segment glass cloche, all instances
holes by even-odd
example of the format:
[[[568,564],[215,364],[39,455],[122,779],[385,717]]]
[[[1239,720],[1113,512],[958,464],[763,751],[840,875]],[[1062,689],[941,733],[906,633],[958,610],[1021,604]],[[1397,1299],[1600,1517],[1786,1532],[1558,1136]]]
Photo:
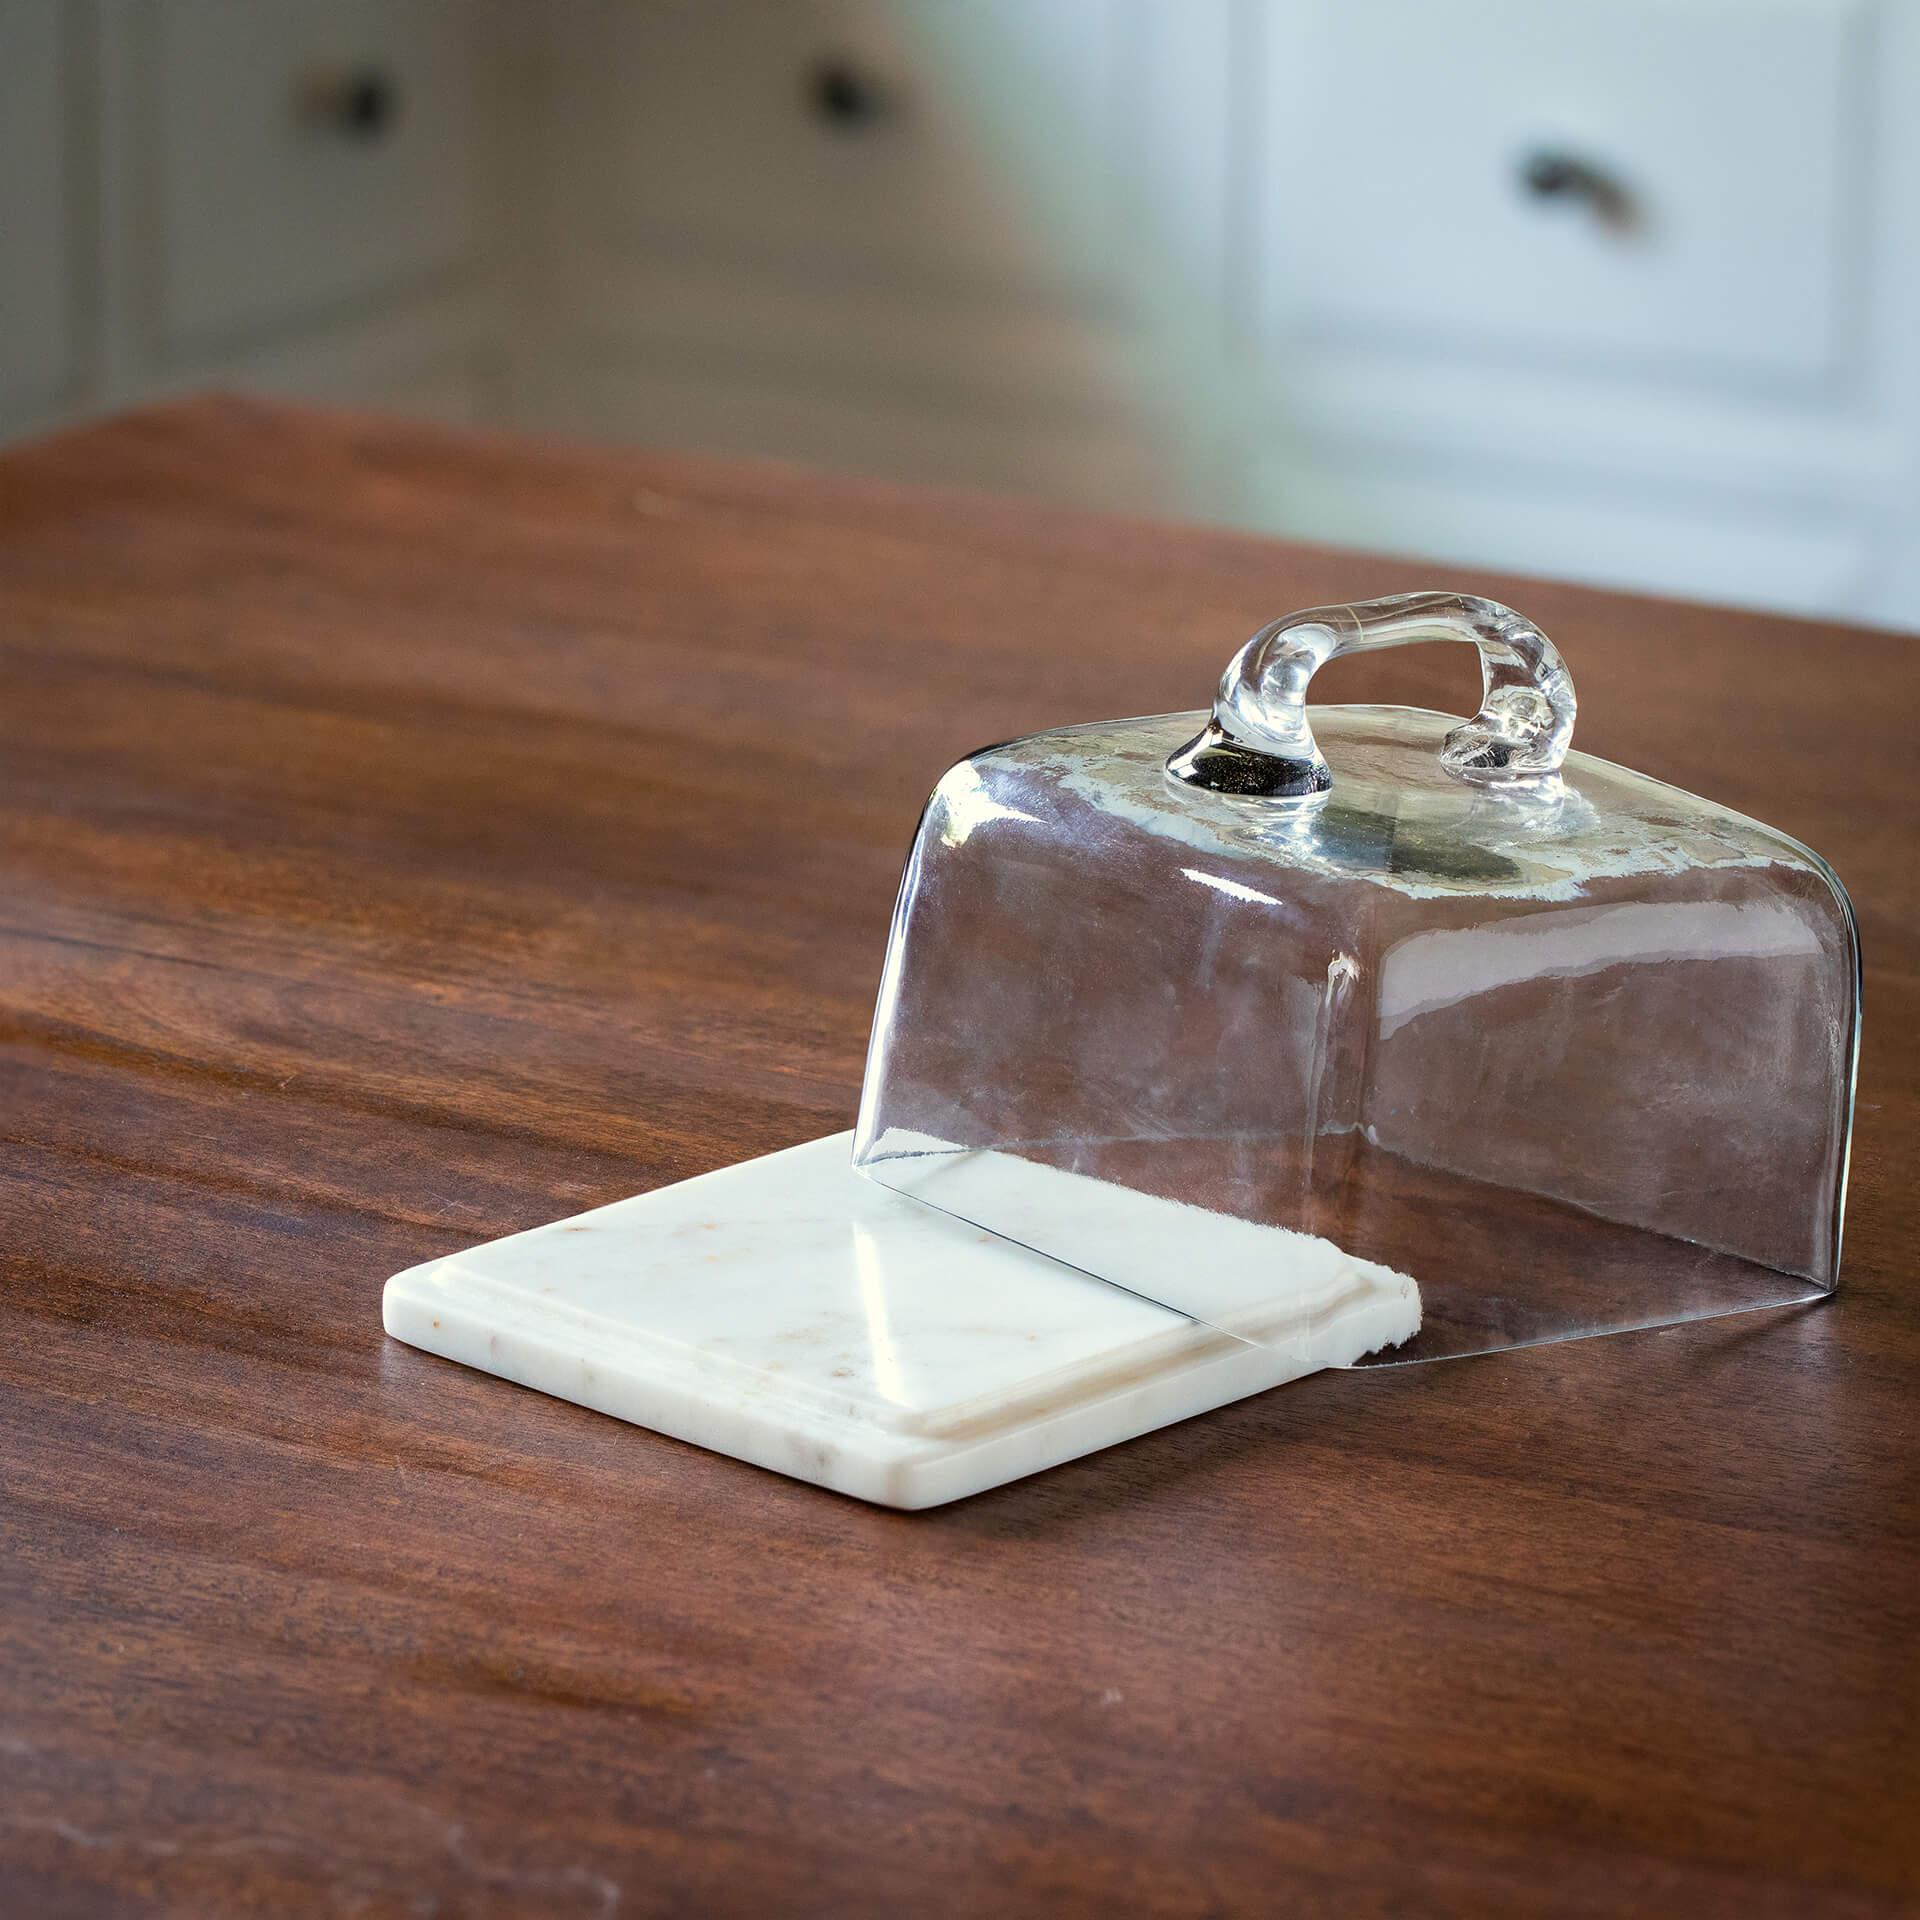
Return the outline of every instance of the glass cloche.
[[[920,823],[893,921],[853,1154],[872,1179],[1244,1338],[1296,1337],[1301,1279],[1330,1248],[1418,1280],[1422,1331],[1384,1359],[1430,1358],[1691,1319],[1822,1295],[1837,1281],[1859,1011],[1857,940],[1847,896],[1823,860],[1783,833],[1658,781],[1570,750],[1575,688],[1553,644],[1516,612],[1479,598],[1430,593],[1295,613],[1257,633],[1229,664],[1211,711],[1069,726],[971,754],[939,781]],[[1486,697],[1471,721],[1388,705],[1305,707],[1312,673],[1336,654],[1439,638],[1478,646]]]

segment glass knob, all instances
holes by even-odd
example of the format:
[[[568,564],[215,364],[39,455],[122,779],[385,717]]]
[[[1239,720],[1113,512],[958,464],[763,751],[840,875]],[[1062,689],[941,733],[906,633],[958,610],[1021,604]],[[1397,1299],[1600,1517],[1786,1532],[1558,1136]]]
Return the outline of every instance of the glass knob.
[[[1431,640],[1467,642],[1479,648],[1484,696],[1479,712],[1447,735],[1439,757],[1445,769],[1463,779],[1492,785],[1542,780],[1557,773],[1568,751],[1577,710],[1573,681],[1555,647],[1533,624],[1503,605],[1475,596],[1430,591],[1298,612],[1272,623],[1253,636],[1229,664],[1221,680],[1208,726],[1167,761],[1168,772],[1189,784],[1220,792],[1291,801],[1315,800],[1332,789],[1333,776],[1308,724],[1305,696],[1311,677],[1328,660],[1342,655]]]

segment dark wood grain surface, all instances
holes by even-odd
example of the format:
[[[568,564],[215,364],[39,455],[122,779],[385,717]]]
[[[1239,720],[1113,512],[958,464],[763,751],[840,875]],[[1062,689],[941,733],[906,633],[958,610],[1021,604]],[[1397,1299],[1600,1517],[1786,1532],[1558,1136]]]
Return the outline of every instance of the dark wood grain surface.
[[[1920,642],[755,467],[579,452],[213,401],[131,417],[0,458],[0,1257],[0,1911],[6,1914],[1899,1914],[1920,1905],[1920,1364],[1916,759]],[[408,1263],[849,1124],[897,866],[925,787],[961,750],[1047,724],[1200,705],[1231,647],[1280,610],[1426,584],[1473,584],[1515,601],[1553,634],[1580,677],[1580,744],[1762,816],[1830,856],[1861,909],[1869,998],[1844,1292],[1818,1308],[1425,1368],[1321,1376],[944,1511],[877,1511],[429,1359],[382,1337],[380,1283]],[[1431,649],[1337,664],[1314,691],[1471,708],[1472,657]]]

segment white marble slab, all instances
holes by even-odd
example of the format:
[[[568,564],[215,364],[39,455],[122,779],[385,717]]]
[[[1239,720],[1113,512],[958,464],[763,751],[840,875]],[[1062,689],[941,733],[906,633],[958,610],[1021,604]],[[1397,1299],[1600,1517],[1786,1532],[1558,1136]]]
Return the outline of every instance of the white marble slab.
[[[849,1134],[836,1135],[408,1269],[386,1283],[383,1317],[388,1334],[429,1351],[641,1425],[873,1502],[918,1509],[961,1498],[1410,1337],[1419,1326],[1419,1292],[1409,1278],[1346,1256],[1324,1241],[1291,1286],[1291,1310],[1265,1315],[1258,1345],[1206,1327],[881,1187],[852,1172]]]

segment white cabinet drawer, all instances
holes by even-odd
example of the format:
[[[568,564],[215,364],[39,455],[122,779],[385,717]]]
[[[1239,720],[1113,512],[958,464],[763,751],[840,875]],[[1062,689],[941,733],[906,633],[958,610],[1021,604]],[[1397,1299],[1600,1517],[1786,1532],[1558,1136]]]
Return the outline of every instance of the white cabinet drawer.
[[[1837,370],[1861,211],[1872,13],[1869,0],[1266,0],[1259,128],[1263,322],[1270,341],[1332,334],[1647,371],[1817,383]],[[1529,188],[1530,157],[1574,163],[1545,174]]]
[[[237,390],[269,396],[282,396],[306,404],[326,404],[460,425],[482,425],[492,412],[488,373],[483,366],[459,358],[450,361],[361,367],[284,369],[272,365],[235,371],[227,380]]]
[[[453,0],[275,0],[169,0],[150,16],[157,52],[150,71],[159,196],[160,330],[169,348],[223,345],[462,263],[474,252],[478,234],[474,54],[469,9]]]
[[[1268,455],[1254,466],[1243,516],[1258,527],[1292,537],[1514,572],[1802,613],[1859,605],[1873,563],[1871,532],[1857,517],[1793,505],[1704,500],[1689,490],[1664,498],[1652,487],[1606,486],[1574,476],[1503,476],[1402,462],[1376,464],[1303,450]]]
[[[683,451],[778,458],[874,478],[1038,496],[1106,510],[1167,513],[1176,510],[1176,465],[1142,433],[1121,422],[1043,419],[963,404],[939,411],[886,392],[820,384],[804,386],[778,374],[757,379],[740,367],[723,377],[700,378],[683,368],[571,369],[529,396],[531,416],[541,427]]]
[[[565,9],[550,17],[560,44],[555,93],[567,101],[551,192],[569,224],[636,251],[667,245],[831,283],[834,276],[880,275],[1027,289],[1067,285],[1106,258],[1115,230],[1112,150],[1119,131],[1115,0],[732,0],[653,0],[653,4]]]
[[[72,267],[70,258],[68,176],[62,111],[64,92],[63,10],[40,0],[0,0],[0,402],[26,404],[50,400],[72,371]]]

